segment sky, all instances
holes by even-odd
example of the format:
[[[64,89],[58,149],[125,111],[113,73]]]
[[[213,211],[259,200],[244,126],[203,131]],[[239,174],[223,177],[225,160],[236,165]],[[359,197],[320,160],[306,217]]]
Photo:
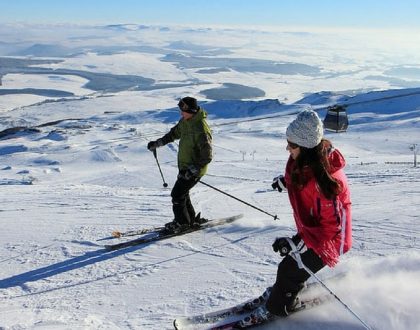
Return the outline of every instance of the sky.
[[[420,21],[417,16],[420,11],[420,1],[412,0],[356,0],[348,1],[326,0],[261,0],[257,1],[245,0],[123,0],[116,1],[88,0],[57,1],[53,0],[0,0],[0,22],[7,23],[21,22],[32,23],[44,23],[111,24],[122,23],[145,24],[218,25],[234,25],[305,26],[359,28],[420,28]]]

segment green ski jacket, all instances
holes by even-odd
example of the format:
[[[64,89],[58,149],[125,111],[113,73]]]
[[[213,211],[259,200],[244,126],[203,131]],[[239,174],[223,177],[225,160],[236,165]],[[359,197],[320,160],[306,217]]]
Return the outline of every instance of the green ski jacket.
[[[212,159],[212,137],[210,128],[206,122],[207,114],[201,107],[198,111],[191,119],[187,120],[182,119],[165,135],[160,139],[164,145],[179,139],[178,166],[179,170],[185,170],[192,165],[196,167],[199,171],[199,177],[203,176],[207,171],[207,167]]]

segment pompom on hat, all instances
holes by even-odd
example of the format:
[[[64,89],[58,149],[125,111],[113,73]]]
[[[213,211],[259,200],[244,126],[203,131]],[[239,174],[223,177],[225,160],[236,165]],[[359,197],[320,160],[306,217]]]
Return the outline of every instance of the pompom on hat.
[[[286,133],[287,140],[298,145],[302,147],[309,148],[313,148],[317,146],[321,141],[323,137],[323,124],[316,112],[312,110],[304,110],[297,115],[296,119],[291,122],[287,128]]]

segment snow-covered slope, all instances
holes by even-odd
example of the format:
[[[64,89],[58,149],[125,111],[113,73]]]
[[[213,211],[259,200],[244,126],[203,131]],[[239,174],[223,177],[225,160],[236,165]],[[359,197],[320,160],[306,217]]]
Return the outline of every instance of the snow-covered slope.
[[[323,117],[329,104],[347,104],[350,126],[346,133],[325,133],[348,159],[346,170],[351,185],[353,208],[354,247],[334,269],[324,269],[318,274],[329,287],[373,329],[418,329],[419,319],[417,301],[420,271],[419,231],[420,167],[413,167],[413,145],[420,143],[420,104],[418,88],[362,91],[357,88],[344,93],[347,83],[325,92],[310,87],[307,81],[295,84],[306,93],[294,101],[271,97],[269,93],[280,85],[267,73],[264,88],[269,96],[257,99],[212,101],[201,96],[201,85],[106,93],[85,93],[80,78],[61,81],[51,78],[61,88],[76,91],[74,97],[31,99],[22,107],[21,95],[0,95],[2,105],[11,102],[20,106],[2,108],[0,129],[21,128],[0,137],[0,186],[2,198],[0,209],[1,238],[0,247],[0,329],[171,329],[173,317],[204,312],[229,306],[259,294],[274,282],[279,256],[271,251],[271,243],[277,236],[292,235],[295,229],[287,196],[271,190],[271,179],[283,171],[287,158],[285,129],[296,113],[310,106]],[[210,218],[243,213],[245,217],[232,224],[186,235],[157,243],[104,253],[103,241],[114,229],[127,230],[164,224],[172,219],[170,191],[176,176],[176,143],[157,150],[158,156],[169,189],[165,189],[153,156],[146,148],[147,142],[161,136],[178,120],[177,97],[188,95],[196,95],[208,113],[214,137],[214,158],[203,181],[277,216],[277,220],[203,185],[194,187],[191,197],[197,211]],[[327,304],[262,327],[262,329],[363,329],[360,323],[334,299]],[[24,73],[9,77],[17,89],[29,86],[23,83]],[[83,66],[96,64],[86,60],[87,55],[67,59]],[[248,85],[248,81],[239,72],[232,80]],[[187,76],[192,72],[163,64],[170,76],[170,70],[180,70]],[[106,27],[107,34],[120,33],[122,28]],[[102,66],[111,72],[112,64],[108,62]],[[172,83],[184,83],[182,75]],[[325,292],[320,288],[310,294]],[[131,28],[127,33],[140,32]]]
[[[146,246],[108,253],[103,252],[99,239],[107,236],[115,229],[131,229],[163,224],[171,219],[170,190],[163,187],[154,158],[146,149],[146,141],[160,136],[172,124],[161,119],[170,110],[111,113],[39,127],[37,132],[21,133],[0,139],[2,202],[1,215],[3,238],[1,249],[1,326],[7,328],[117,328],[168,329],[173,316],[201,312],[231,305],[259,293],[273,282],[279,257],[271,251],[271,242],[276,236],[293,234],[294,226],[286,196],[270,190],[270,179],[283,170],[286,159],[284,130],[294,115],[287,114],[302,110],[302,104],[285,106],[278,104],[275,112],[269,100],[260,102],[261,109],[267,104],[267,113],[261,112],[255,117],[249,115],[257,106],[252,102],[233,102],[224,116],[215,112],[210,121],[214,131],[215,156],[205,181],[278,216],[278,221],[202,185],[193,189],[192,198],[199,212],[212,218],[244,212],[246,217],[234,224]],[[365,112],[349,110],[350,126],[347,133],[326,133],[344,153],[348,160],[347,172],[351,183],[354,207],[354,248],[334,270],[321,271],[322,278],[344,273],[344,277],[330,283],[334,291],[374,328],[391,329],[402,327],[415,329],[418,322],[414,292],[418,290],[419,258],[417,215],[420,190],[420,172],[410,164],[392,162],[409,162],[413,160],[410,144],[420,141],[418,116],[405,125],[381,111],[389,106],[390,99],[373,102],[358,95],[358,102],[365,100]],[[284,322],[291,328],[355,329],[361,326],[337,302],[294,316]],[[166,180],[171,187],[176,174],[176,144],[158,150],[158,154]],[[392,99],[402,110],[412,105],[412,96]],[[35,121],[38,125],[48,120],[40,110]],[[209,109],[218,107],[209,103]]]

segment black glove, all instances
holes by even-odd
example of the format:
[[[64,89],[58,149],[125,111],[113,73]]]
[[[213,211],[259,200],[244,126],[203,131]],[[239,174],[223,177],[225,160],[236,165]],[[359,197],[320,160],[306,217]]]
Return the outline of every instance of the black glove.
[[[178,174],[178,178],[183,179],[188,181],[197,178],[199,174],[199,171],[195,166],[191,165],[185,170],[179,172],[181,173]]]
[[[292,248],[289,242],[289,239],[285,237],[279,237],[281,238],[276,238],[276,239],[272,245],[273,251],[275,252],[279,252],[282,257],[283,257],[289,254],[292,249]],[[299,253],[303,253],[306,249],[306,247],[303,241],[297,233],[296,235],[291,238],[292,242],[295,244],[296,248]]]
[[[276,239],[272,245],[273,251],[275,252],[279,252],[282,257],[286,256],[291,250],[291,247],[286,237],[279,237],[281,238],[276,238]]]
[[[155,141],[150,141],[147,146],[147,149],[151,151],[153,151],[157,149],[159,147],[163,146],[163,144],[161,140],[162,139],[159,139]]]
[[[286,187],[286,183],[283,175],[279,175],[278,177],[273,178],[273,180],[272,185],[271,185],[273,189],[277,189],[280,192],[287,189]]]

